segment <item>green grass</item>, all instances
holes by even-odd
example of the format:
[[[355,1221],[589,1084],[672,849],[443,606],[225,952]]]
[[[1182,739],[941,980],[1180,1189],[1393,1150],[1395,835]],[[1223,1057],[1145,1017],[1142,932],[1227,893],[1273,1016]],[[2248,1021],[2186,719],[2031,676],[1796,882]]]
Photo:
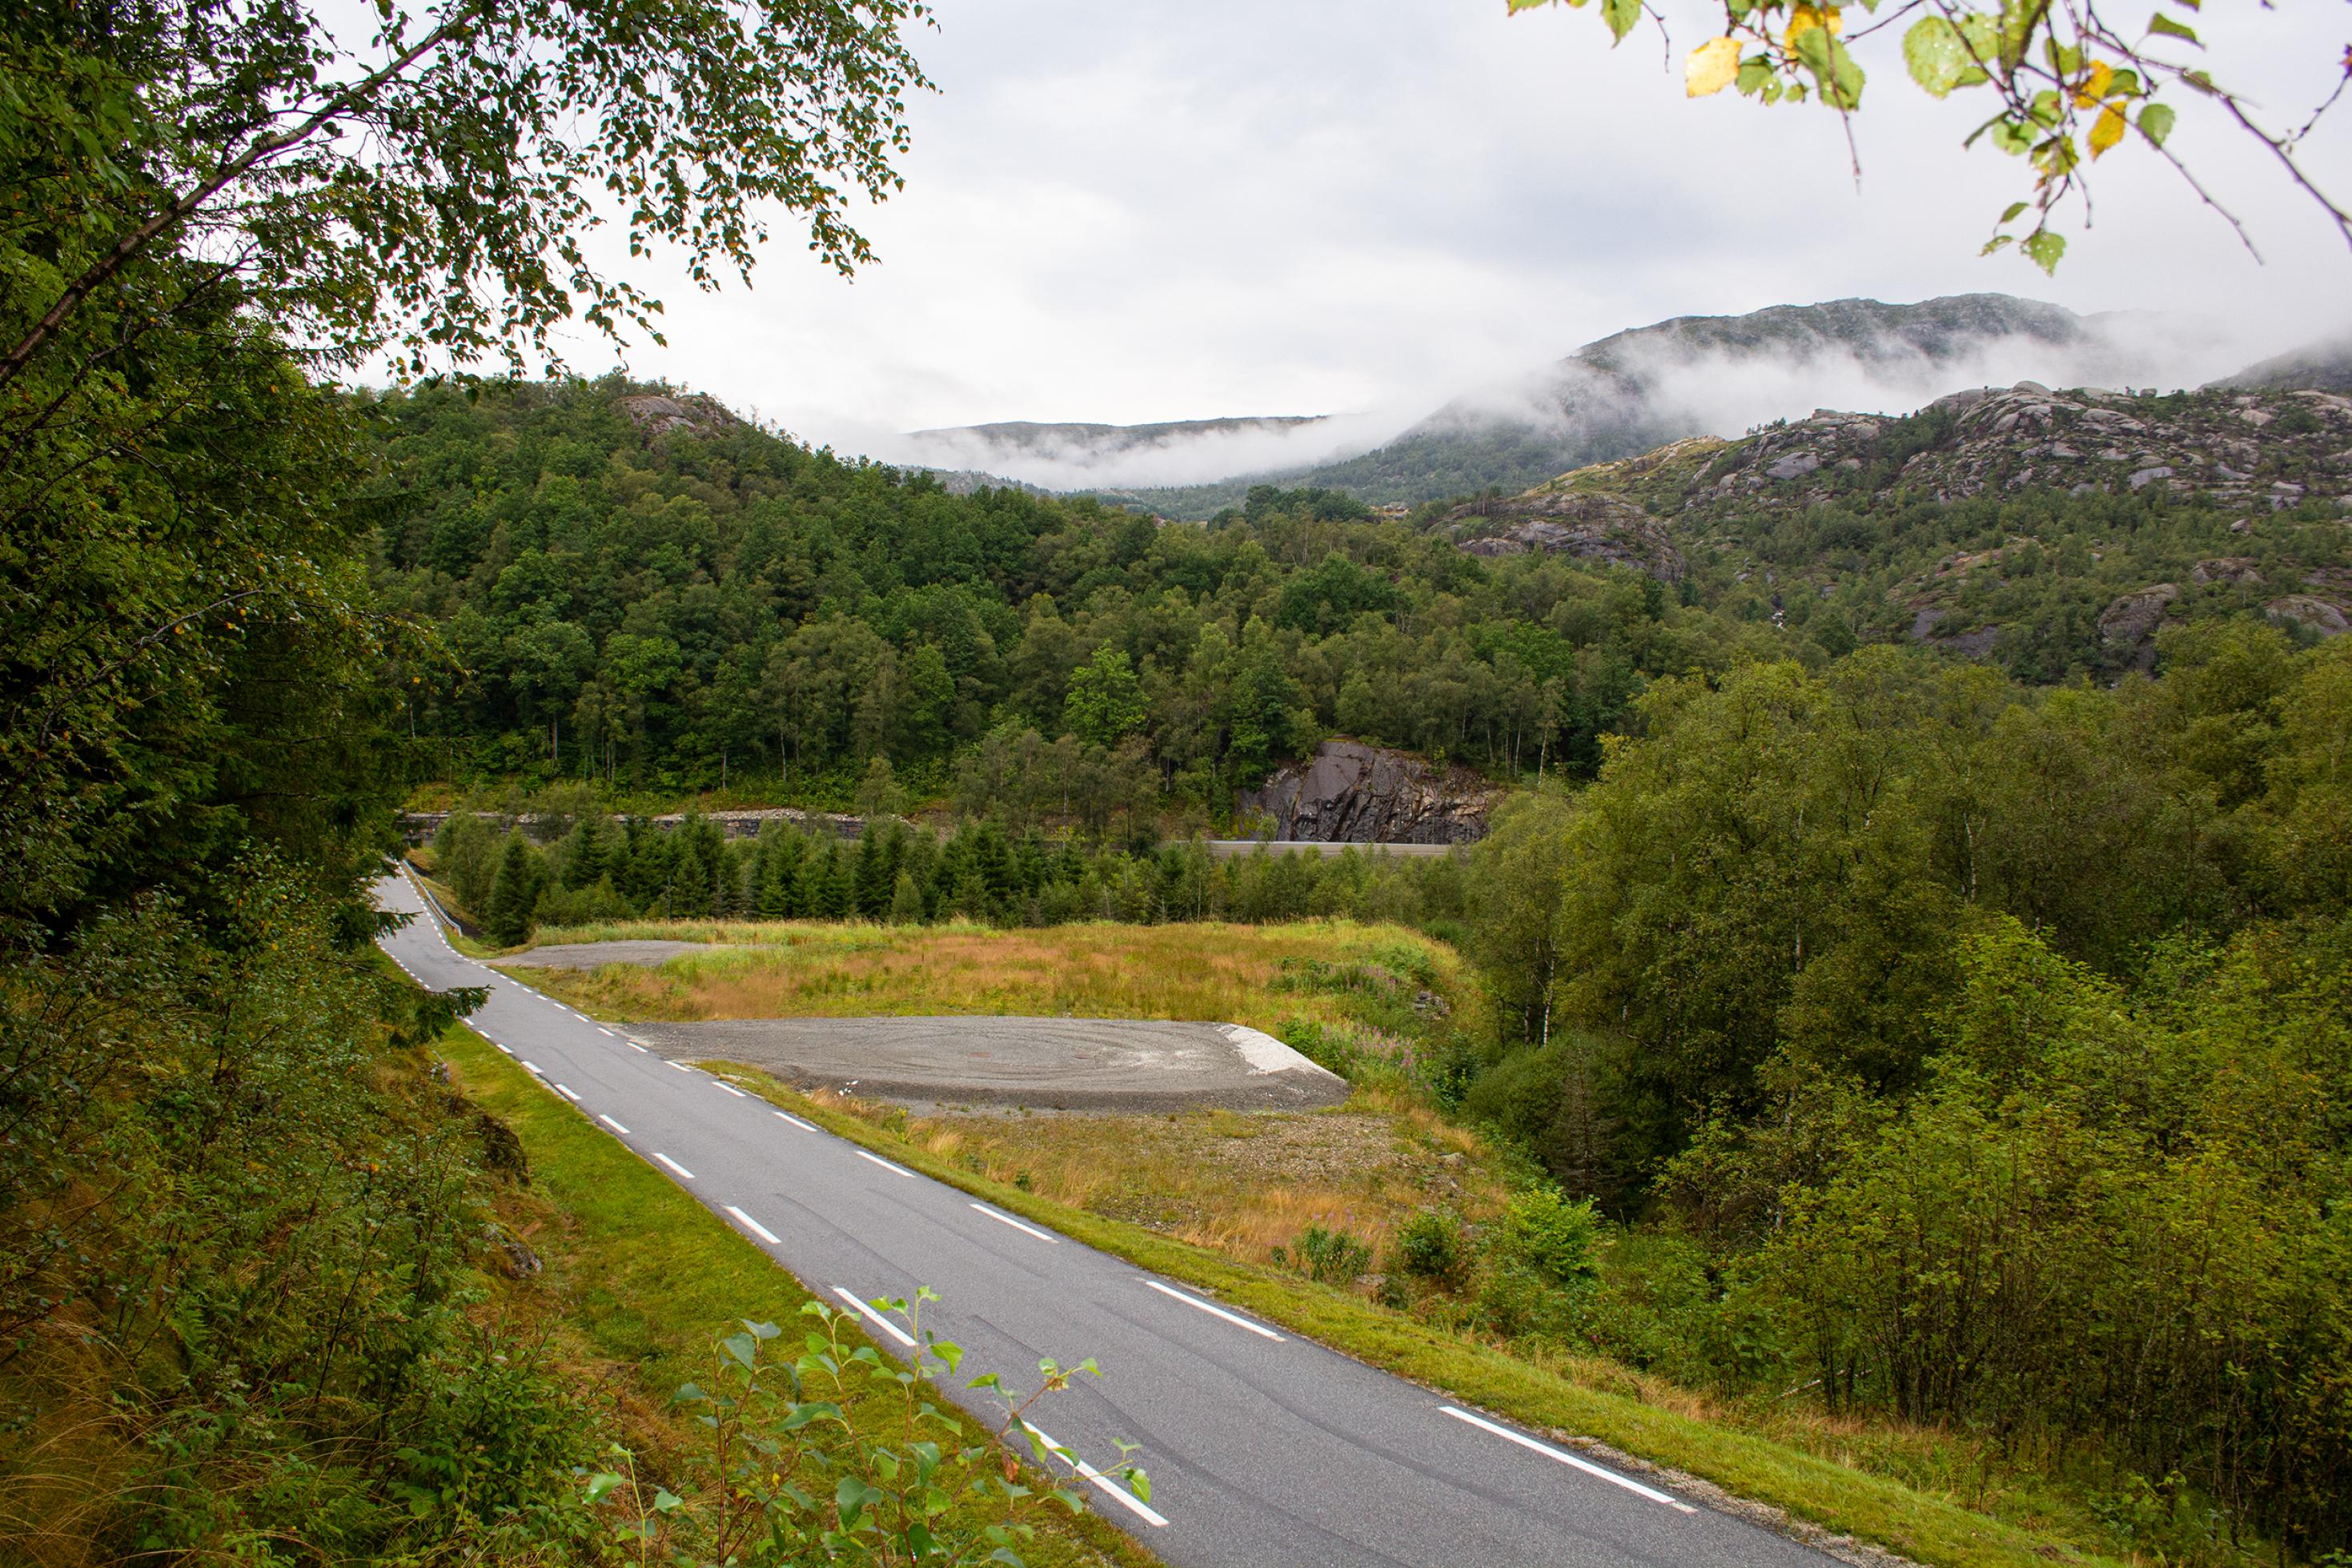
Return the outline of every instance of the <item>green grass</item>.
[[[957,1167],[843,1111],[800,1094],[753,1068],[728,1063],[725,1070],[736,1082],[851,1140],[1003,1207],[1145,1268],[1213,1292],[1221,1299],[1381,1368],[1558,1437],[1594,1439],[1625,1454],[1695,1476],[1740,1498],[1773,1505],[1803,1521],[1878,1544],[1936,1568],[2042,1568],[2053,1559],[2093,1566],[2117,1560],[2025,1531],[1958,1504],[1759,1437],[1592,1387],[1347,1294],[1036,1196]]]
[[[532,1188],[544,1210],[530,1241],[547,1262],[546,1281],[562,1329],[618,1388],[622,1403],[670,1425],[679,1452],[697,1442],[697,1429],[668,1403],[681,1384],[710,1378],[712,1335],[744,1319],[776,1322],[796,1336],[808,1294],[795,1279],[709,1211],[465,1029],[445,1036],[440,1048],[467,1094],[513,1128],[529,1157]],[[1040,1533],[1022,1552],[1030,1568],[1148,1568],[1160,1560],[1097,1514],[1070,1516],[1051,1508],[1030,1519]],[[982,1428],[966,1416],[967,1440],[980,1440]],[[1051,1421],[1051,1401],[1040,1409],[1040,1423]]]

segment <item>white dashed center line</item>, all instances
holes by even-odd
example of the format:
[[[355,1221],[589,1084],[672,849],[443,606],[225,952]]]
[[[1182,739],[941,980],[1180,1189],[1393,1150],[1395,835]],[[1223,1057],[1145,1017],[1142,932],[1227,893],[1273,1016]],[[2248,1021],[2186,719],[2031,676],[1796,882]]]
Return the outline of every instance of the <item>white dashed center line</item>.
[[[779,1244],[779,1239],[739,1207],[730,1205],[726,1210],[761,1240],[771,1245]]]
[[[986,1217],[1024,1232],[1049,1244],[1058,1244],[1058,1239],[1008,1215],[980,1203],[972,1202],[968,1207]]]
[[[913,1337],[845,1288],[837,1285],[833,1288],[835,1294],[845,1301],[862,1317],[888,1334],[904,1346],[912,1348],[916,1343]]]
[[[1695,1514],[1699,1510],[1671,1496],[1511,1429],[1454,1406],[1441,1406],[1441,1413],[1649,1500],[1669,1506],[1687,1514]]]
[[[665,1154],[656,1152],[652,1157],[684,1179],[694,1180],[693,1174]]]
[[[1200,1299],[1153,1280],[1144,1279],[1141,1282],[1160,1293],[1253,1333],[1277,1343],[1286,1343],[1286,1336],[1275,1331]]]

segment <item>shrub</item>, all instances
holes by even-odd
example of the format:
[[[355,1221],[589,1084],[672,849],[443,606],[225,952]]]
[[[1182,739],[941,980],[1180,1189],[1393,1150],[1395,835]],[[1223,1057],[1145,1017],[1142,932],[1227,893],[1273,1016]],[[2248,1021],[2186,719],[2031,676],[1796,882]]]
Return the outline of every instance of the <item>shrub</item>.
[[[1310,1224],[1287,1249],[1278,1247],[1274,1249],[1274,1260],[1296,1268],[1317,1282],[1346,1286],[1351,1284],[1371,1267],[1373,1253],[1370,1246],[1351,1234]]]
[[[1560,1286],[1581,1287],[1597,1276],[1595,1255],[1599,1221],[1590,1200],[1571,1201],[1556,1188],[1547,1186],[1522,1192],[1511,1200],[1506,1220],[1507,1241],[1514,1255],[1544,1278]]]
[[[1398,1230],[1393,1245],[1394,1267],[1403,1274],[1442,1289],[1457,1291],[1466,1281],[1472,1263],[1471,1249],[1459,1219],[1451,1214],[1433,1209],[1417,1212]]]

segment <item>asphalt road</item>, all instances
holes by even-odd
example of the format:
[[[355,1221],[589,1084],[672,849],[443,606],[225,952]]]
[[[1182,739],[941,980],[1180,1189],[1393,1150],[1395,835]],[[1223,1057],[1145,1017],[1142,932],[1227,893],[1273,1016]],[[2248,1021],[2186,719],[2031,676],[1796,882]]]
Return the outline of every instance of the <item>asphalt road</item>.
[[[1160,1020],[1000,1017],[885,1017],[836,1019],[742,1019],[634,1025],[632,1037],[668,1058],[751,1063],[803,1090],[821,1087],[927,1107],[951,1104],[1150,1114],[1208,1106],[1244,1110],[1297,1110],[1340,1103],[1348,1097],[1348,1083],[1275,1039],[1241,1026]]]
[[[558,1094],[752,1239],[822,1299],[845,1304],[930,1287],[944,1299],[926,1311],[926,1327],[964,1346],[966,1375],[995,1369],[1014,1385],[1043,1357],[1097,1360],[1103,1375],[1037,1407],[1037,1424],[1094,1469],[1118,1469],[1117,1438],[1137,1443],[1154,1490],[1148,1506],[1108,1478],[1094,1479],[1094,1505],[1170,1562],[1189,1568],[1517,1568],[1648,1564],[1819,1568],[1831,1559],[1748,1522],[1678,1499],[1433,1394],[919,1176],[656,1053],[453,950],[428,916],[385,938],[386,951],[425,987],[488,986],[491,999],[469,1022]],[[422,913],[417,892],[404,880],[383,884],[383,907]],[[881,1349],[899,1351],[904,1333],[861,1308]]]

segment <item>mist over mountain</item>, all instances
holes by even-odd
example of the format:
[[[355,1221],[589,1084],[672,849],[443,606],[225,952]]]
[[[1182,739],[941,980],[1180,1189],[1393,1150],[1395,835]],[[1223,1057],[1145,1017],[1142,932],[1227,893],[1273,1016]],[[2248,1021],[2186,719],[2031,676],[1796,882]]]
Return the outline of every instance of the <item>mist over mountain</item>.
[[[1332,486],[1375,504],[1412,504],[1496,488],[1510,494],[1580,465],[1624,457],[1688,435],[1726,435],[1822,407],[1906,411],[1961,387],[2032,380],[2061,386],[2195,385],[2242,362],[2215,329],[2144,314],[2079,315],[2054,305],[1998,294],[1969,294],[1902,305],[1859,298],[1773,308],[1738,316],[1678,318],[1607,336],[1528,376],[1461,394],[1402,430],[1383,430],[1369,416],[1204,420],[1138,426],[1008,423],[915,433],[903,457],[935,467],[983,470],[1055,488],[1087,489],[1143,503],[1171,517],[1200,517],[1239,501],[1252,483]]]
[[[2215,383],[2215,387],[2248,391],[2312,390],[2352,392],[2352,330],[2252,365]]]
[[[1092,423],[1015,421],[911,431],[875,455],[898,465],[950,473],[1003,474],[1047,490],[1074,491],[1139,485],[1186,486],[1309,464],[1361,451],[1386,430],[1378,421],[1322,415],[1222,417],[1122,425]]]

